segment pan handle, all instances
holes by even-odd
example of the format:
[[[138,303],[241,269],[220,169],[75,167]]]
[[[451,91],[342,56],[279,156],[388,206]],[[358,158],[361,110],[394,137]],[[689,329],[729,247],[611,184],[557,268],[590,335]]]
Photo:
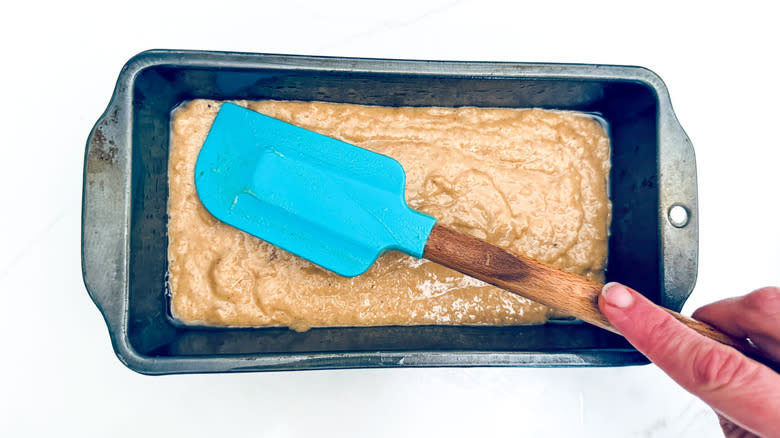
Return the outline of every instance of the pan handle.
[[[113,336],[117,328],[122,327],[127,307],[127,272],[129,216],[126,211],[130,201],[130,124],[128,107],[117,103],[119,95],[115,95],[111,103],[90,132],[86,146],[83,181],[82,210],[82,237],[81,252],[83,280],[90,296],[102,313]]]
[[[695,286],[698,267],[698,213],[697,174],[694,150],[690,140],[675,116],[667,93],[662,93],[659,97],[659,130],[658,134],[659,188],[659,209],[660,239],[664,256],[662,269],[664,281],[660,305],[679,312]]]

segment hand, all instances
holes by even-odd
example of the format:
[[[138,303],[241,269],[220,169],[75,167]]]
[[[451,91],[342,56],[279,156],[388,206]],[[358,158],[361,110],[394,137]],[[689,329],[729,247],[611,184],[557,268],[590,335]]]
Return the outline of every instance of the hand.
[[[624,335],[627,340],[684,388],[700,398],[714,409],[720,419],[722,428],[726,437],[747,437],[751,436],[780,437],[780,374],[731,348],[704,337],[685,326],[637,292],[618,283],[608,283],[599,298],[599,307],[607,319]],[[693,314],[694,318],[710,324],[735,337],[748,338],[768,356],[780,361],[780,288],[766,287],[739,298],[730,298],[702,307]]]

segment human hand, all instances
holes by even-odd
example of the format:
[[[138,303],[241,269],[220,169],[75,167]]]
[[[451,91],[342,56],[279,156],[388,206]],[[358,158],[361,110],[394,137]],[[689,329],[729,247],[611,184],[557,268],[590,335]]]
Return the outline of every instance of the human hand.
[[[780,437],[780,374],[731,348],[698,334],[678,321],[639,293],[618,283],[608,283],[599,297],[599,306],[603,314],[626,339],[685,389],[700,398],[714,409],[720,420],[722,429],[727,437],[748,437],[753,436]],[[694,318],[710,324],[737,338],[748,338],[767,356],[780,362],[780,288],[766,287],[741,297],[727,299],[702,307],[693,314]]]

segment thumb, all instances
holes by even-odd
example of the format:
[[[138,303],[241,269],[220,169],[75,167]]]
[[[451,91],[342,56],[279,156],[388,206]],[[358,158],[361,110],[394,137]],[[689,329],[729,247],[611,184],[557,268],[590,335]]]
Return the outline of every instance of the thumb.
[[[699,397],[718,412],[744,428],[758,434],[776,437],[779,432],[777,414],[780,410],[780,375],[731,348],[704,337],[679,322],[666,312],[635,291],[617,283],[610,283],[605,286],[599,298],[599,306],[603,314],[626,339],[685,389]]]

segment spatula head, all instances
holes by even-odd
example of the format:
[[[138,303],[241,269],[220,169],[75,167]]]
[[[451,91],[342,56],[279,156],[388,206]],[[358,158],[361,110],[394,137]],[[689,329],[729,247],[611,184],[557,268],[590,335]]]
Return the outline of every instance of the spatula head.
[[[222,105],[199,155],[195,169],[195,184],[200,199],[209,212],[220,220],[343,276],[359,275],[369,268],[380,254],[389,249],[398,250],[419,258],[436,219],[410,209],[405,202],[405,174],[401,165],[393,159],[281,121],[226,102]]]

